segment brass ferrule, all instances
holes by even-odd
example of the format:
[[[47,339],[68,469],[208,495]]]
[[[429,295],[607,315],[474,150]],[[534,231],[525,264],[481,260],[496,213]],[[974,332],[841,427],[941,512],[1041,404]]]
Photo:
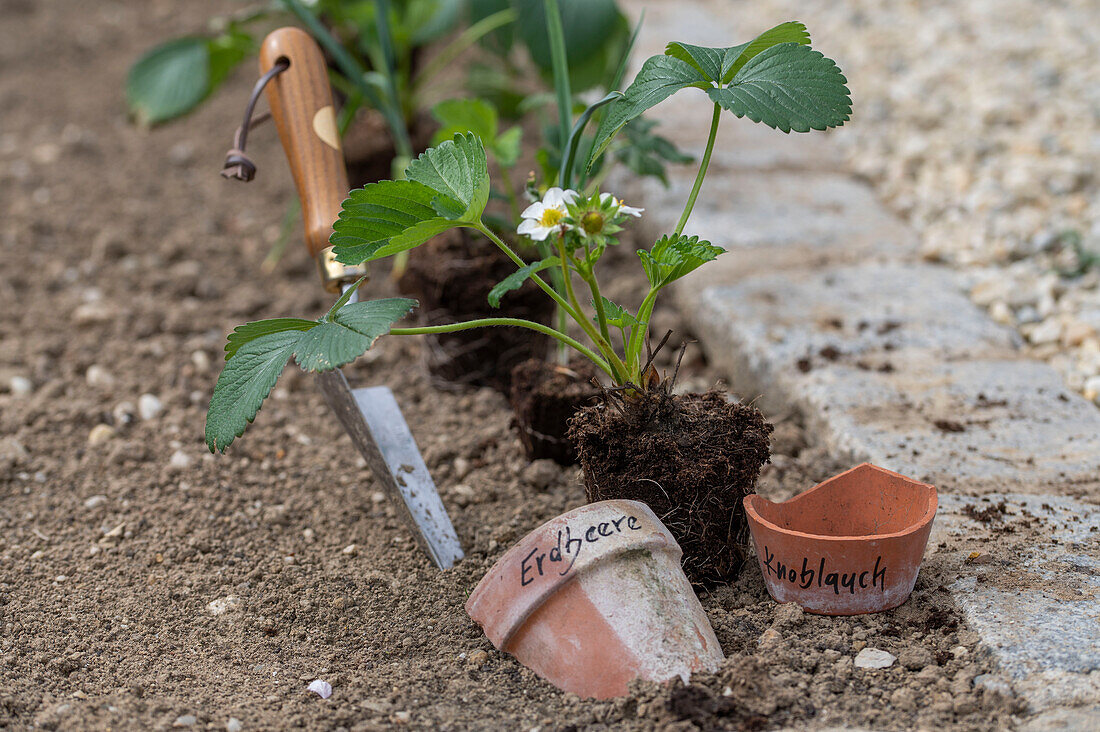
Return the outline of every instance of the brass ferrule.
[[[344,285],[353,283],[362,277],[369,275],[369,269],[366,264],[353,266],[341,263],[336,260],[331,246],[322,250],[316,257],[317,264],[322,280],[324,288],[328,291],[336,294],[340,293]]]

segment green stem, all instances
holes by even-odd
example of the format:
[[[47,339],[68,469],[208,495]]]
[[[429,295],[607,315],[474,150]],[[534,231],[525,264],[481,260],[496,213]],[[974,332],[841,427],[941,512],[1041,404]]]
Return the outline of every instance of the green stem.
[[[609,338],[603,337],[592,325],[584,313],[575,295],[568,265],[568,254],[564,246],[563,237],[558,237],[558,249],[565,286],[569,301],[580,317],[573,318],[606,357],[615,373],[611,374],[617,383],[622,383],[626,376],[626,366],[615,352]]]
[[[660,288],[651,288],[641,303],[636,318],[640,324],[633,327],[630,344],[626,351],[627,361],[631,379],[640,379],[640,373],[635,373],[640,370],[640,354],[644,339],[649,330],[649,322],[659,289]]]
[[[536,331],[549,336],[575,349],[588,358],[599,368],[614,379],[615,375],[606,361],[590,349],[569,336],[548,326],[529,320],[513,318],[484,318],[463,322],[443,325],[406,328],[391,328],[390,335],[419,335],[449,333],[481,327],[498,326],[506,326],[521,327]]]
[[[593,296],[593,301],[601,333],[606,340],[610,343],[611,339],[609,332],[603,300],[598,283],[594,275],[586,279]]]
[[[453,63],[457,57],[488,34],[517,19],[517,12],[509,7],[483,18],[469,27],[431,59],[413,81],[413,96],[419,95],[421,91],[434,77]]]
[[[528,264],[494,233],[480,222],[471,226],[496,244],[520,269]],[[537,275],[532,274],[531,279],[574,319],[579,321],[581,317],[557,291]]]
[[[568,62],[563,29],[559,7],[557,0],[544,0],[544,4],[551,55],[553,73],[558,110],[560,143],[563,157],[569,140],[572,123],[572,97],[570,84]],[[564,188],[568,186],[568,181],[559,180],[558,185]]]
[[[715,142],[722,108],[716,103],[714,109],[708,141],[705,150],[695,181],[684,210],[675,230],[675,234],[679,236],[682,232],[692,211],[701,188],[702,183],[707,171]]]

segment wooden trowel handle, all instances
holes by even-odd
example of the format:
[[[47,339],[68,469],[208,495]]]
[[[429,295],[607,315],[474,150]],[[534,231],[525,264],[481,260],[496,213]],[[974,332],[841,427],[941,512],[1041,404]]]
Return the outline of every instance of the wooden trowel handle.
[[[328,239],[349,190],[348,180],[325,61],[320,49],[310,35],[298,28],[285,26],[270,33],[263,42],[259,57],[261,75],[285,58],[290,65],[265,87],[270,109],[289,163],[301,204],[306,243],[311,255],[317,258],[326,289],[338,293],[342,284],[353,282],[366,273],[365,268],[340,265],[332,259]]]

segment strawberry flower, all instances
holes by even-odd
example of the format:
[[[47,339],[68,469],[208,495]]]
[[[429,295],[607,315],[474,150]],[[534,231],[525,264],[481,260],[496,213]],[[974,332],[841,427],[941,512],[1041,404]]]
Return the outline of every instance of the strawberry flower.
[[[578,196],[575,190],[552,187],[546,191],[542,200],[532,204],[521,213],[522,221],[516,230],[518,234],[527,236],[534,241],[543,241],[552,233],[563,233],[573,227],[565,220],[567,213],[567,205],[572,203]]]

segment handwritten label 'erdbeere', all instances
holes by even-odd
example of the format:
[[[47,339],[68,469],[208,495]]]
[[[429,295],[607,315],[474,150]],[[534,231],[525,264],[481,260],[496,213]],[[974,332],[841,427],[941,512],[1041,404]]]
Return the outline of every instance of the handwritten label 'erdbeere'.
[[[525,587],[551,571],[557,571],[560,576],[566,575],[573,567],[585,546],[594,544],[604,539],[628,532],[638,531],[643,528],[637,517],[624,514],[618,518],[593,524],[581,529],[574,531],[573,527],[567,526],[557,532],[557,543],[547,550],[539,546],[532,549],[520,564],[520,584]]]

